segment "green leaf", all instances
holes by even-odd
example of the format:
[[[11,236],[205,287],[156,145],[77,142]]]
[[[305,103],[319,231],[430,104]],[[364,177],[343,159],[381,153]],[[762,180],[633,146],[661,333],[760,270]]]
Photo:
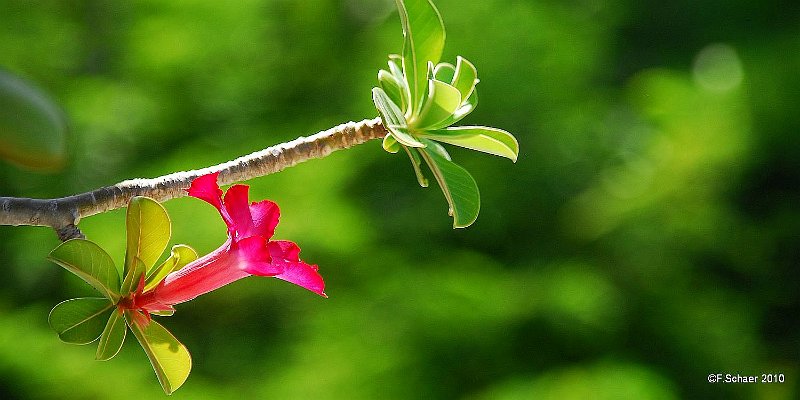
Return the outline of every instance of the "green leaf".
[[[168,214],[162,205],[155,200],[145,197],[138,196],[132,198],[128,203],[126,224],[127,234],[127,244],[124,273],[126,274],[134,258],[139,258],[144,264],[148,271],[154,266],[166,247],[171,235],[171,224]]]
[[[399,85],[401,90],[401,101],[396,103],[406,116],[410,116],[410,96],[408,82],[402,71],[402,56],[395,54],[390,54],[388,63],[389,71]]]
[[[457,56],[457,63],[454,76],[451,84],[458,89],[464,99],[468,98],[472,93],[479,81],[477,77],[477,71],[472,63],[460,56]]]
[[[194,249],[185,245],[176,245],[172,247],[170,256],[160,265],[152,270],[147,277],[144,291],[149,291],[150,289],[155,288],[170,272],[177,271],[198,258],[198,256]]]
[[[405,105],[401,85],[391,73],[385,70],[380,70],[378,74],[378,79],[380,87],[384,90],[391,101],[398,105],[401,110],[405,108]]]
[[[403,116],[402,112],[398,107],[381,88],[373,88],[373,100],[382,118],[384,125],[387,129],[395,138],[399,142],[404,145],[414,147],[424,147],[424,144],[421,143],[408,133],[405,117]]]
[[[122,347],[126,336],[127,329],[123,315],[115,309],[111,314],[105,327],[100,337],[100,340],[96,354],[96,359],[103,361],[109,360],[118,354]]]
[[[186,347],[161,325],[151,319],[144,327],[139,325],[130,311],[126,311],[126,318],[132,331],[147,355],[162,387],[166,394],[171,394],[181,386],[189,376],[192,364],[191,357]]]
[[[136,256],[133,260],[133,266],[129,268],[122,283],[120,291],[122,296],[126,296],[138,288],[139,284],[146,275],[146,268],[143,262]]]
[[[472,224],[477,218],[480,208],[480,197],[477,185],[473,177],[463,168],[441,156],[437,152],[424,149],[419,152],[430,168],[440,187],[450,207],[449,213],[454,219],[454,228],[463,228]]]
[[[424,129],[438,129],[446,126],[444,123],[452,116],[462,103],[461,93],[454,87],[446,83],[435,80],[429,80],[429,91],[424,105],[417,118],[409,121],[409,125],[413,128]]]
[[[406,152],[409,157],[418,182],[421,187],[428,187],[429,183],[427,179],[424,175],[422,171],[421,166],[422,161],[417,148],[409,148],[405,146],[401,146]]]
[[[453,161],[450,155],[446,149],[443,146],[436,142],[431,140],[432,141],[428,141],[427,145],[427,149],[434,151],[444,158],[449,161]]]
[[[455,68],[452,64],[448,63],[439,63],[434,70],[433,76],[436,80],[447,83],[452,84],[453,79],[455,75]]]
[[[41,170],[58,170],[64,165],[66,158],[66,141],[67,125],[63,114],[57,105],[44,93],[20,78],[0,70],[0,157],[27,168]]]
[[[461,120],[474,110],[477,106],[478,100],[478,95],[477,88],[473,87],[469,96],[448,119],[440,124],[443,127],[451,126]],[[477,85],[477,79],[476,82]]]
[[[451,120],[447,122],[444,126],[449,126],[459,121],[474,110],[477,106],[478,100],[478,93],[476,88],[474,88],[469,96],[456,111],[453,115]]]
[[[120,295],[117,289],[120,285],[118,272],[110,256],[94,242],[82,239],[71,239],[59,245],[49,254],[48,259],[56,263],[75,274],[95,288],[114,303],[119,299]]]
[[[495,128],[476,126],[465,126],[461,127],[451,127],[443,130],[427,131],[422,135],[426,138],[470,149],[508,158],[516,162],[519,150],[518,143],[515,137],[509,133],[503,130]]]
[[[437,9],[430,0],[396,0],[404,33],[404,42],[402,62],[404,74],[409,84],[412,115],[422,107],[422,100],[428,87],[427,83],[428,79],[427,70],[429,61],[436,65],[440,59],[445,40],[445,31],[442,19]]]
[[[395,54],[390,54],[388,64],[389,70],[392,74],[403,87],[408,90],[407,82],[402,70],[402,56]]]
[[[382,145],[385,151],[392,153],[397,153],[400,149],[401,146],[392,135],[386,135],[383,140]]]
[[[77,298],[60,302],[52,309],[48,317],[48,322],[50,326],[58,335],[62,341],[74,344],[88,344],[97,339],[101,334],[106,312],[113,308],[113,304],[106,298]]]

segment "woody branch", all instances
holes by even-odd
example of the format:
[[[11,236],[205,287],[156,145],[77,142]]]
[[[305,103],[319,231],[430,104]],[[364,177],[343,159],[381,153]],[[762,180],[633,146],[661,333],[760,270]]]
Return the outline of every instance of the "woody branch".
[[[185,189],[189,187],[193,179],[206,174],[219,172],[219,183],[225,185],[271,174],[311,159],[324,157],[337,150],[344,149],[375,139],[383,138],[387,133],[379,118],[346,123],[308,137],[302,137],[220,164],[201,169],[174,173],[151,179],[134,179],[80,194],[54,199],[43,199],[0,197],[0,225],[24,225],[53,227],[61,240],[84,236],[77,227],[81,218],[124,207],[133,196],[147,196],[161,202],[186,195]]]

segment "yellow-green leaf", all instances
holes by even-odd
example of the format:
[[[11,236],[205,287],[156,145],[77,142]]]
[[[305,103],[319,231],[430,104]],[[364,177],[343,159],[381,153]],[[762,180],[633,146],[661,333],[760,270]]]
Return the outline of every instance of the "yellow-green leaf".
[[[470,113],[477,107],[478,99],[478,95],[477,88],[473,88],[472,92],[467,99],[463,101],[460,107],[456,110],[451,119],[446,122],[443,126],[450,126],[455,123],[462,119]]]
[[[392,135],[386,135],[382,142],[382,146],[385,151],[392,153],[397,153],[400,149],[401,145],[397,141]]]
[[[147,355],[162,387],[166,394],[171,394],[181,386],[189,376],[192,364],[191,357],[187,348],[162,326],[155,321],[151,320],[143,326],[136,322],[132,312],[126,310],[126,318],[132,331]]]
[[[177,271],[198,258],[196,251],[190,247],[185,245],[180,244],[172,247],[170,256],[159,266],[151,270],[146,280],[144,291],[148,291],[153,288],[155,288],[170,272]]]
[[[423,137],[462,147],[508,158],[515,162],[518,156],[519,150],[518,142],[514,136],[503,130],[495,128],[475,126],[465,126],[461,127],[453,127],[442,130],[438,130],[425,132]]]
[[[127,233],[127,246],[124,273],[126,274],[132,263],[134,258],[139,258],[144,264],[147,270],[153,267],[165,249],[171,235],[171,224],[168,214],[161,204],[150,198],[137,196],[131,199],[128,205],[126,225]]]
[[[471,94],[479,81],[477,77],[477,71],[472,63],[460,56],[458,56],[454,76],[452,80],[452,85],[460,91],[462,98],[467,99]]]
[[[446,83],[435,80],[429,80],[428,96],[425,98],[425,102],[417,117],[409,121],[410,127],[416,129],[438,129],[446,126],[446,122],[456,111],[462,103],[462,99],[461,94],[458,89]]]

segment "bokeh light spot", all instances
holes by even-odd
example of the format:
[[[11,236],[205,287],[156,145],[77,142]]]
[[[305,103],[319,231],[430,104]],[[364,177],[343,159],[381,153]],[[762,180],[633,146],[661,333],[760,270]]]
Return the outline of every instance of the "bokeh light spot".
[[[694,81],[701,87],[707,90],[715,92],[727,92],[736,88],[741,84],[744,75],[742,65],[739,57],[736,51],[732,46],[725,44],[711,44],[702,49],[698,54],[695,59],[693,70]]]

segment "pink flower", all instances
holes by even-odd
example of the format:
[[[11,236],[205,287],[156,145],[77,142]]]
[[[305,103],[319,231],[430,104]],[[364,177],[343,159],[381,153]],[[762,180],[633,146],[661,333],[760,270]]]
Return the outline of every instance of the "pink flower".
[[[300,248],[291,241],[271,240],[279,218],[279,209],[276,204],[268,200],[248,204],[248,185],[233,185],[224,195],[217,183],[218,172],[196,178],[188,190],[189,195],[205,201],[216,207],[228,227],[228,238],[218,249],[178,270],[171,273],[155,288],[141,294],[141,284],[129,307],[148,312],[171,311],[173,305],[190,300],[242,278],[252,275],[275,277],[293,283],[325,297],[323,280],[316,265],[309,265],[299,259]]]

